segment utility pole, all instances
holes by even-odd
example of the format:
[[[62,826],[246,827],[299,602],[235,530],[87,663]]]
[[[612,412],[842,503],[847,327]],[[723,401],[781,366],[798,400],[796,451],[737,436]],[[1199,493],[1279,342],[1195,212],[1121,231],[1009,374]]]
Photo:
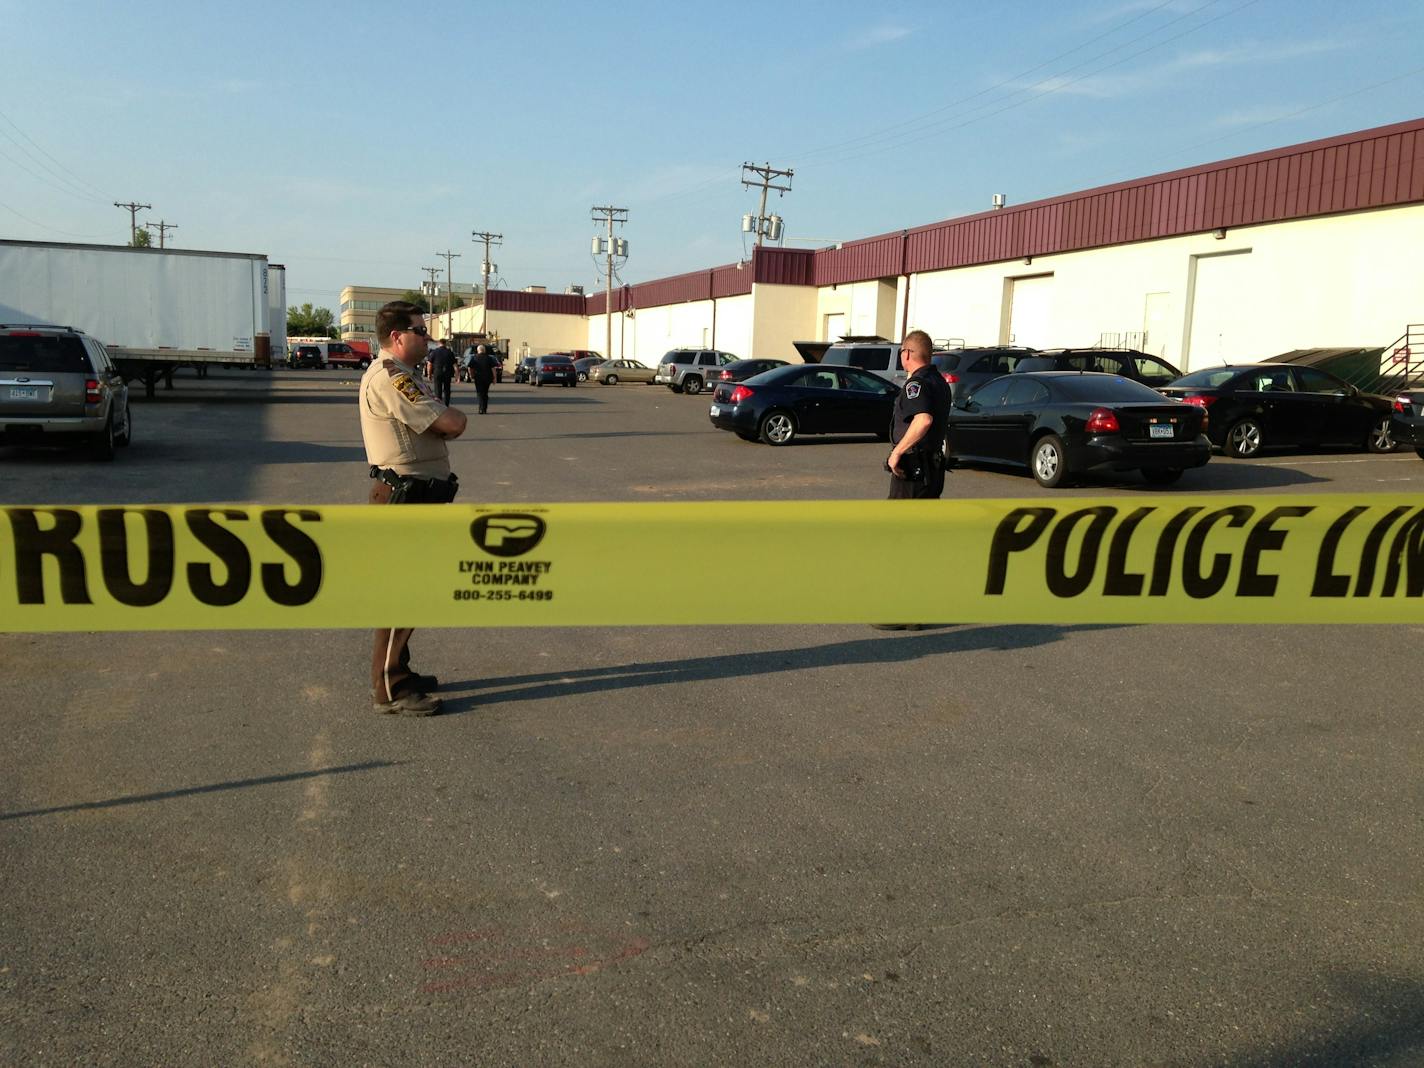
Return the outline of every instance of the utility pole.
[[[139,210],[151,210],[152,205],[133,202],[128,203],[114,202],[114,206],[129,211],[131,215],[131,246],[136,242],[136,215]]]
[[[435,300],[438,295],[438,280],[439,267],[424,267],[420,270],[429,276],[428,281],[422,284],[422,291],[428,293],[430,310],[433,314]]]
[[[177,224],[167,224],[166,221],[160,221],[156,224],[151,221],[146,221],[146,227],[153,227],[158,229],[160,234],[160,248],[166,248],[166,231],[178,228]]]
[[[451,266],[453,258],[460,258],[460,254],[449,251],[435,254],[446,259],[447,277],[447,323],[444,336],[448,338],[452,332],[453,296],[452,270]]]
[[[482,284],[482,331],[488,335],[487,308],[489,277],[493,267],[490,261],[491,244],[497,246],[502,243],[502,234],[478,231],[472,231],[472,239],[476,241],[483,241],[484,251],[481,270]]]
[[[606,303],[605,307],[606,329],[606,358],[611,359],[613,355],[612,346],[612,296],[615,254],[627,258],[627,241],[622,239],[614,239],[614,223],[621,225],[626,223],[628,216],[628,209],[608,206],[594,206],[591,210],[593,222],[606,221],[608,233],[607,239],[595,238],[595,247],[602,245],[602,249],[606,254]]]
[[[757,236],[756,247],[760,247],[769,227],[766,213],[767,195],[769,190],[774,189],[781,195],[791,190],[790,181],[794,174],[792,169],[775,169],[768,163],[760,166],[750,163],[744,163],[742,182],[744,189],[759,185],[762,191],[756,230]],[[785,186],[773,184],[773,179],[784,178],[788,181]],[[760,177],[756,178],[748,178],[748,172]]]

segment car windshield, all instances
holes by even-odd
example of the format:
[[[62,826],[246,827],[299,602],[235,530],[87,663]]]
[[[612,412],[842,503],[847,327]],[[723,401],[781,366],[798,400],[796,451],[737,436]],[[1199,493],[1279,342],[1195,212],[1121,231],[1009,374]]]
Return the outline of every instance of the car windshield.
[[[87,373],[90,367],[82,342],[74,335],[12,335],[0,335],[0,371],[80,372]]]
[[[1091,403],[1139,403],[1165,400],[1162,394],[1138,382],[1117,376],[1104,374],[1054,375],[1053,383],[1059,396],[1068,401]]]
[[[1170,386],[1174,388],[1216,388],[1222,386],[1241,373],[1241,368],[1218,367],[1189,373],[1171,382]]]

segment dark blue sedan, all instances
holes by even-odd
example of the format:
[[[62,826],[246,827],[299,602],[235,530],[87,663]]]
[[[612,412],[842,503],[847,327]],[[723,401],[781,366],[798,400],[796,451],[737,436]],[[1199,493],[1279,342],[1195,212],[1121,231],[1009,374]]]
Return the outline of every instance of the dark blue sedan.
[[[759,440],[771,445],[787,445],[801,435],[842,434],[871,434],[887,439],[894,401],[899,389],[884,379],[855,368],[814,364],[799,364],[777,368],[736,383],[719,383],[714,390],[709,416],[714,427],[732,431],[748,442]]]

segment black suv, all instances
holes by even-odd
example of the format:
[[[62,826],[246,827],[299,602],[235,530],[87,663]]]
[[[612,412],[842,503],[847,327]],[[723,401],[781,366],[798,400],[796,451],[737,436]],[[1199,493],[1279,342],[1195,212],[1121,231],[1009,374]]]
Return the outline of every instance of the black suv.
[[[1128,349],[1062,348],[1044,350],[1035,354],[1035,358],[1014,368],[1019,371],[1061,370],[1109,373],[1140,382],[1154,389],[1159,389],[1181,377],[1181,372],[1165,360],[1137,350]]]
[[[96,460],[113,460],[116,446],[127,446],[133,438],[127,385],[102,344],[80,331],[65,326],[0,324],[0,444],[82,442]]]
[[[950,386],[952,395],[956,397],[967,394],[991,379],[1012,372],[1020,360],[1038,355],[1037,350],[1025,347],[992,346],[935,351],[931,362]]]

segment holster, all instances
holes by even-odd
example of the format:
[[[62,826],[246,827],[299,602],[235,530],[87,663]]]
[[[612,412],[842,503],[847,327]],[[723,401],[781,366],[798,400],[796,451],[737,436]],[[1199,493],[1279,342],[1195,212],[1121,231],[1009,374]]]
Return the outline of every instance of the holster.
[[[369,470],[370,477],[379,479],[391,488],[390,504],[412,503],[449,503],[454,499],[458,490],[458,477],[452,473],[447,479],[435,479],[397,473],[390,469],[385,469],[372,465]]]

